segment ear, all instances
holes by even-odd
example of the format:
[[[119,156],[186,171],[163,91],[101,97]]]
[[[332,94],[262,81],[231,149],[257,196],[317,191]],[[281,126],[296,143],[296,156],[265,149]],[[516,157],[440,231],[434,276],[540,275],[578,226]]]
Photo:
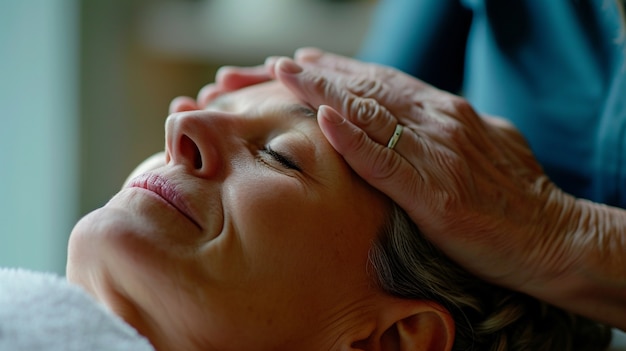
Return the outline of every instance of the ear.
[[[380,312],[377,331],[371,334],[368,339],[353,343],[352,350],[412,351],[450,351],[454,343],[455,325],[450,313],[442,306],[432,301],[420,300],[410,300],[391,298]]]
[[[412,314],[399,320],[384,333],[382,338],[382,342],[400,346],[395,350],[410,351],[450,351],[454,342],[455,325],[453,320],[448,311],[441,306],[433,302],[427,301],[421,301],[420,309]],[[382,350],[394,350],[383,346]]]

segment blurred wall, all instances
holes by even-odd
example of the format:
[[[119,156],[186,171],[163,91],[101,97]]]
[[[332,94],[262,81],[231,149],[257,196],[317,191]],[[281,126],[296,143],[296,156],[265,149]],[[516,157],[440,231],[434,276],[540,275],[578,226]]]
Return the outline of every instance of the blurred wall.
[[[81,94],[80,99],[80,152],[80,213],[84,214],[104,204],[120,187],[125,178],[139,161],[164,148],[164,122],[167,115],[169,102],[178,95],[195,95],[202,85],[213,78],[215,69],[212,64],[202,61],[156,54],[145,48],[137,34],[137,21],[148,8],[162,2],[157,0],[81,0],[80,79]]]
[[[63,273],[65,268],[65,257],[67,237],[77,216],[77,181],[78,177],[77,156],[77,51],[78,46],[77,15],[77,2],[72,0],[23,0],[19,1],[0,1],[0,105],[2,109],[0,128],[0,267],[19,267]]]

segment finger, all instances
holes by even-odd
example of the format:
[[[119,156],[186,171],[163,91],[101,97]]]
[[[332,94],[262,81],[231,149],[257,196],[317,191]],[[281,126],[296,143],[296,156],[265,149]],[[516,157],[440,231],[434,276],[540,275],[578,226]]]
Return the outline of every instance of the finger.
[[[211,83],[204,86],[198,93],[196,100],[197,104],[200,108],[205,108],[212,101],[225,92],[220,90],[215,83]]]
[[[185,96],[180,96],[175,98],[170,102],[169,109],[170,114],[178,112],[188,111],[199,110],[198,104],[196,102],[193,98]]]
[[[337,111],[327,106],[321,106],[318,112],[318,122],[323,133],[336,151],[340,153],[355,172],[371,185],[384,193],[413,216],[418,207],[418,189],[422,186],[423,182],[419,171],[415,168],[396,152],[370,139],[365,132],[340,115]]]
[[[340,74],[344,76],[345,83],[344,88],[351,90],[354,94],[364,97],[370,97],[374,98],[393,112],[418,109],[422,102],[442,94],[439,90],[418,79],[396,69],[389,67],[363,62],[347,57],[330,53],[314,48],[301,48],[295,52],[295,61],[304,66],[315,68],[326,73],[335,75]]]
[[[353,123],[364,130],[371,139],[380,144],[386,145],[394,131],[398,122],[386,108],[373,99],[360,97],[345,89],[326,77],[311,70],[306,70],[288,58],[281,58],[276,64],[276,77],[301,99],[316,108],[322,105],[329,105],[338,111],[341,115],[345,116]]]
[[[306,64],[312,64],[322,68],[331,69],[344,74],[367,74],[371,66],[371,65],[343,56],[326,52],[317,48],[311,47],[297,49],[294,55],[294,60],[299,63]]]
[[[264,65],[260,65],[258,66],[248,67],[224,66],[219,69],[216,74],[216,86],[223,91],[227,92],[240,89],[252,85],[268,81],[272,79]]]
[[[328,104],[345,113],[333,98],[344,96],[348,92],[359,97],[373,99],[395,116],[408,116],[412,123],[419,123],[425,118],[422,106],[426,102],[443,93],[425,83],[391,69],[372,65],[368,66],[371,78],[362,74],[340,74],[335,71],[314,66],[302,66],[287,58],[279,60],[276,64],[280,64],[279,68],[274,70],[274,77],[289,85],[293,92],[299,91],[304,97],[308,92],[317,90],[319,96],[320,89],[329,89],[323,96],[333,102]]]
[[[373,140],[381,145],[386,147],[389,143],[399,123],[395,117],[383,106],[379,104],[376,100],[368,98],[366,99],[356,97],[347,111],[343,111],[349,118],[352,121],[358,126]]]
[[[314,62],[321,58],[325,53],[324,51],[318,48],[314,47],[303,47],[296,50],[294,54],[294,60],[298,62]]]
[[[265,68],[269,75],[273,78],[275,77],[275,68],[276,64],[281,57],[282,56],[270,56],[268,57],[267,57],[264,63]]]

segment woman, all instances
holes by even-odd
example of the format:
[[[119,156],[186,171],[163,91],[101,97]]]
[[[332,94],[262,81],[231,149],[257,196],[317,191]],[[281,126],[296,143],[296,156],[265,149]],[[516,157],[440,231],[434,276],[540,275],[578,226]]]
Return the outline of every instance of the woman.
[[[520,132],[510,123],[502,119],[478,114],[465,99],[435,88],[392,68],[362,62],[317,50],[303,49],[295,53],[299,65],[287,58],[269,58],[264,66],[245,68],[227,67],[218,72],[215,84],[208,85],[198,96],[199,105],[217,91],[228,91],[275,77],[312,106],[329,105],[318,111],[318,123],[331,144],[363,179],[386,194],[409,214],[427,238],[456,262],[482,279],[532,296],[580,315],[626,330],[626,271],[623,259],[626,248],[626,213],[623,209],[589,201],[566,193],[546,175]],[[394,147],[394,153],[389,153],[385,145],[400,124],[404,131]],[[612,125],[619,135],[620,125]]]
[[[270,82],[214,97],[205,111],[189,111],[189,100],[175,99],[166,126],[166,155],[157,155],[140,166],[121,191],[104,206],[81,219],[70,237],[67,278],[80,285],[149,339],[157,350],[352,350],[549,350],[602,350],[609,340],[608,329],[538,302],[531,298],[487,285],[458,268],[432,247],[423,238],[401,210],[355,175],[322,135],[313,112],[279,84]]]

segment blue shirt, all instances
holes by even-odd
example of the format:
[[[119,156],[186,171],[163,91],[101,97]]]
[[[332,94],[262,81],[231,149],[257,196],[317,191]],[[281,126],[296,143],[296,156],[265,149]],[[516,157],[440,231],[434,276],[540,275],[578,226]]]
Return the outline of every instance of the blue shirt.
[[[579,197],[626,208],[626,40],[619,42],[620,18],[614,1],[599,0],[382,0],[372,27],[359,58],[395,67],[443,89],[463,94],[479,112],[502,116],[512,121],[526,137],[539,161],[550,178],[564,190]]]

